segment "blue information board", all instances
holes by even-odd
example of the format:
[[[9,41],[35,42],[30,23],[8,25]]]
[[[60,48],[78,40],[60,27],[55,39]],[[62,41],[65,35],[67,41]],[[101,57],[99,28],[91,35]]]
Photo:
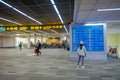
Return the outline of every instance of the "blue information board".
[[[99,51],[104,51],[104,29],[103,25],[88,26],[73,25],[72,26],[71,28],[72,32],[71,30],[72,34],[72,52],[76,52],[79,46],[80,41],[84,41],[84,45],[85,45],[87,51],[94,51],[92,52]]]

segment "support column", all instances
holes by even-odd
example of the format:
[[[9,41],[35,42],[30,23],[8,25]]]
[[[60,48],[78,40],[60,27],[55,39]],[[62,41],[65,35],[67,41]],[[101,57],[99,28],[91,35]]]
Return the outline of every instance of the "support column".
[[[28,48],[30,48],[30,34],[28,34]]]
[[[62,44],[62,34],[60,34],[60,44]]]
[[[41,35],[41,45],[43,42],[43,32]]]
[[[15,46],[19,46],[17,44],[16,37],[17,36],[13,37],[14,42],[13,45]]]
[[[36,34],[34,34],[34,44],[36,44]]]

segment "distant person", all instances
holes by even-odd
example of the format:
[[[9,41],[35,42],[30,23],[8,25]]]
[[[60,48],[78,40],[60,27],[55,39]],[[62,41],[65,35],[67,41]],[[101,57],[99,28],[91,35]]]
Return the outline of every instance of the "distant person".
[[[20,42],[19,45],[20,50],[22,50],[22,42]]]
[[[62,49],[63,47],[65,51],[65,41],[63,41],[62,44]]]
[[[67,47],[67,39],[64,44],[65,44],[64,47],[64,51]]]
[[[30,42],[30,47],[33,47],[34,46],[32,42]]]
[[[37,51],[37,55],[38,57],[40,53],[41,56],[41,50],[40,52],[41,46],[41,42],[40,44],[39,39],[37,43],[36,42]]]
[[[78,54],[79,58],[78,57],[78,62],[77,67],[79,67],[80,60],[82,59],[82,68],[84,68],[84,57],[86,57],[86,47],[85,49],[84,42],[82,41],[80,41],[80,46],[78,48],[78,52],[77,50]]]

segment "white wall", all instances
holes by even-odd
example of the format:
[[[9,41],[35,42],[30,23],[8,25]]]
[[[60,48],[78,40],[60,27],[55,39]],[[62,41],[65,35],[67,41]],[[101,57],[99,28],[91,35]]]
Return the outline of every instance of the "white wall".
[[[13,47],[14,45],[14,38],[3,38],[3,47]]]
[[[0,38],[0,47],[4,46],[3,45],[3,41],[1,36]]]
[[[12,37],[1,37],[0,40],[0,47],[12,47],[16,45],[14,45],[15,43],[15,39]]]

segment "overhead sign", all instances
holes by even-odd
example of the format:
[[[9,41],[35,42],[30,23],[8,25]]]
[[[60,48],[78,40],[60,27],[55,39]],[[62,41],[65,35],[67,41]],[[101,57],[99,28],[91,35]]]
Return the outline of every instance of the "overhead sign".
[[[0,31],[6,31],[6,27],[0,27]]]
[[[79,26],[75,25],[73,26],[72,27],[72,51],[77,51],[78,47],[79,47],[79,43],[80,41],[84,41],[86,49],[88,50],[86,51],[104,51],[104,30],[103,25],[91,26],[81,26],[77,25]]]
[[[61,25],[57,25],[55,26],[43,26],[43,30],[56,29],[62,29],[64,27]]]
[[[46,26],[41,25],[43,26],[10,26],[0,27],[0,31],[14,31],[18,30],[22,31],[27,30],[43,30],[56,29],[62,29],[64,27],[61,25],[54,25],[50,26],[44,25]]]
[[[70,59],[73,60],[77,60],[78,58],[78,54],[77,56],[78,52],[77,51],[80,46],[80,41],[83,41],[84,43],[85,48],[86,46],[87,56],[85,58],[85,59],[90,60],[100,60],[107,59],[106,48],[106,26],[105,24],[97,25],[86,25],[72,24],[70,28],[70,37],[71,35],[70,40]]]

